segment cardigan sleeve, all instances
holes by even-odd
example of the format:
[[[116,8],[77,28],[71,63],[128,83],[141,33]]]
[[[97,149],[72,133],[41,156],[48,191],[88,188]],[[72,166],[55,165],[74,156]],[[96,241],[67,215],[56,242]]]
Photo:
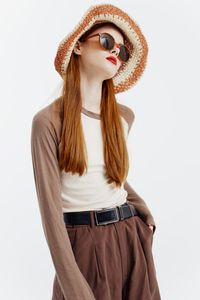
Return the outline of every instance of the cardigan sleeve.
[[[151,213],[151,212],[146,203],[140,196],[140,195],[136,193],[136,192],[127,180],[126,180],[124,184],[124,188],[127,192],[128,193],[127,198],[128,201],[132,202],[136,209],[138,213],[145,223],[153,225],[153,234],[155,233],[156,227],[155,221]],[[133,111],[129,108],[128,109],[129,112],[128,117],[128,122],[129,126],[128,133],[129,135],[134,119],[135,119],[135,115]]]
[[[53,262],[61,289],[66,300],[76,300],[81,299],[88,300],[95,300],[94,295],[89,285],[77,265],[72,249],[67,230],[65,226],[61,202],[61,190],[60,171],[57,156],[58,146],[55,129],[53,124],[47,117],[37,113],[32,119],[31,142],[31,153],[35,184],[43,229]]]
[[[131,202],[133,204],[137,211],[140,216],[146,224],[150,224],[153,225],[153,233],[155,233],[156,227],[156,225],[153,217],[147,205],[143,199],[139,196],[133,188],[128,182],[127,179],[124,184],[124,188],[127,192],[128,193],[127,198],[127,200]]]

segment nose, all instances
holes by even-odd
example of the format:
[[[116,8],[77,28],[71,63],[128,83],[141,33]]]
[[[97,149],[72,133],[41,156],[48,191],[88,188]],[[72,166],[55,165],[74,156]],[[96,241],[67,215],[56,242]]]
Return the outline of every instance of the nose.
[[[112,50],[111,48],[111,53],[115,53],[117,57],[119,54],[120,50],[118,46],[116,44],[113,48]]]

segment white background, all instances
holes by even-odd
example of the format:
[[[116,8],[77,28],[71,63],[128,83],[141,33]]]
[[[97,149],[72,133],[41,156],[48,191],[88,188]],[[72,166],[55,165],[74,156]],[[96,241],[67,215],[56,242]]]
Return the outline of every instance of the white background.
[[[200,55],[200,10],[198,1],[160,1],[139,0],[137,1],[113,1],[107,2],[118,6],[130,14],[141,28],[148,42],[149,52],[147,68],[138,83],[128,91],[117,95],[117,99],[134,110],[136,118],[129,136],[130,155],[131,159],[128,181],[143,198],[151,210],[157,226],[153,244],[153,251],[162,300],[177,300],[200,299],[199,281],[200,273],[199,215],[200,203],[199,181],[200,169],[199,117]],[[47,300],[51,299],[54,268],[42,229],[33,176],[30,147],[30,137],[32,117],[40,109],[52,101],[58,94],[61,78],[54,68],[54,59],[58,44],[77,23],[90,5],[105,2],[97,1],[58,1],[19,0],[1,3],[0,29],[1,43],[0,67],[1,77],[1,167],[0,226],[1,230],[0,281],[0,298],[7,300]]]

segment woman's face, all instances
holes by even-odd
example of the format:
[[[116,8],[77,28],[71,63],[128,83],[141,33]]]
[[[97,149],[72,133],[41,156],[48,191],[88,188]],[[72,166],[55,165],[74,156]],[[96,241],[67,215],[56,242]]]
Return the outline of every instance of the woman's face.
[[[113,49],[109,50],[104,49],[99,43],[99,37],[95,36],[90,38],[83,42],[78,41],[74,48],[74,52],[79,55],[80,71],[85,74],[89,76],[94,76],[102,81],[108,79],[112,78],[118,71],[122,64],[118,56],[119,54],[119,49],[116,44]],[[124,40],[122,34],[116,29],[111,26],[106,25],[93,31],[89,36],[98,33],[108,33],[112,35],[118,45],[118,43],[124,44]],[[105,58],[112,55],[117,59],[117,64],[114,64],[109,60]]]

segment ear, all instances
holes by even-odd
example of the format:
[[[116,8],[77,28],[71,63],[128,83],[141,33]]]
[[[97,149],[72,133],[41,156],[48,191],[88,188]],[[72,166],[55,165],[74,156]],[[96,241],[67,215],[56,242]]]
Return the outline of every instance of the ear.
[[[82,54],[81,53],[81,49],[80,45],[81,45],[80,41],[77,41],[73,49],[73,52],[78,55]]]

